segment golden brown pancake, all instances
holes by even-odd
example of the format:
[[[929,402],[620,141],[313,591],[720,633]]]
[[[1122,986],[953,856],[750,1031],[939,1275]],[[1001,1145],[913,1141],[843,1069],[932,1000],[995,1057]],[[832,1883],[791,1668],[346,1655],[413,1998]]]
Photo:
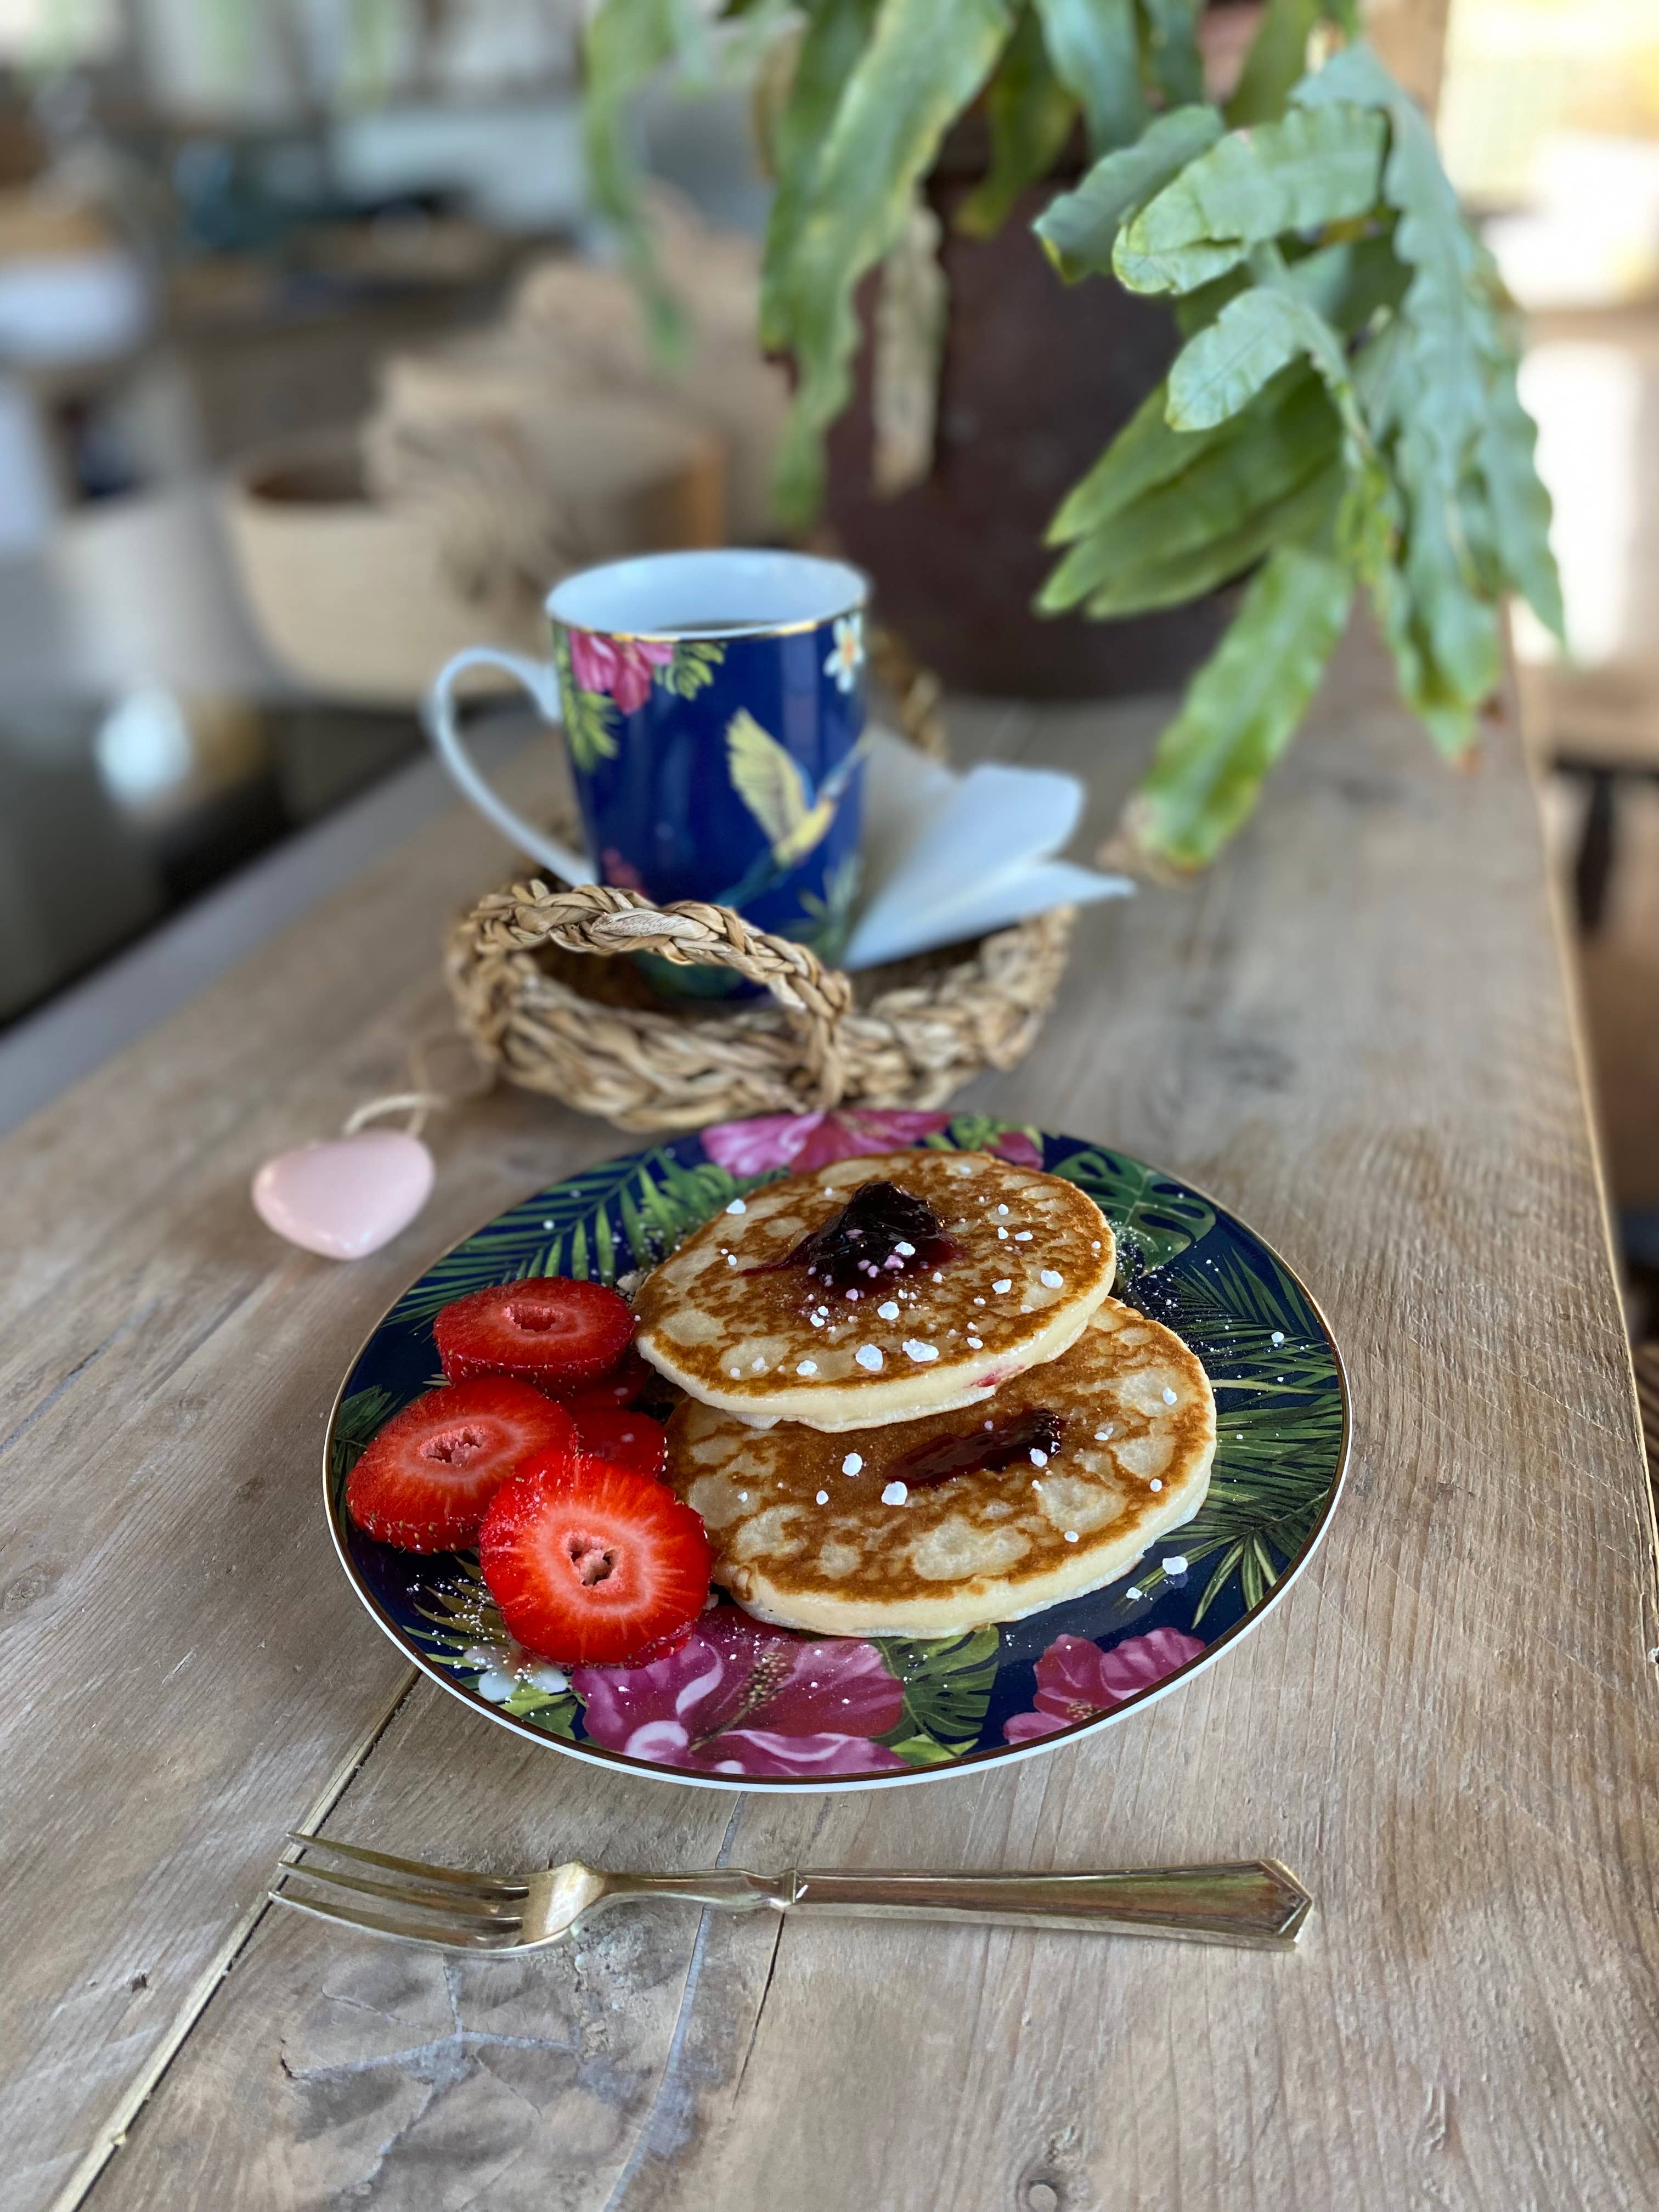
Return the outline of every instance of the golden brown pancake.
[[[1152,1540],[1192,1518],[1206,1494],[1216,1433],[1213,1399],[1200,1362],[1173,1332],[1109,1298],[1060,1357],[1005,1384],[993,1401],[963,1411],[839,1436],[789,1423],[763,1431],[690,1401],[670,1420],[667,1480],[702,1515],[716,1549],[714,1579],[758,1619],[823,1634],[942,1636],[1023,1616],[1098,1588],[1130,1571]],[[1021,1444],[1008,1465],[921,1480],[942,1442],[969,1446],[989,1430],[994,1454],[1045,1411],[1060,1419],[1058,1449]]]
[[[1053,1358],[1074,1340],[1111,1285],[1116,1261],[1112,1231],[1093,1201],[1065,1180],[980,1153],[916,1150],[842,1162],[764,1187],[704,1225],[645,1279],[635,1302],[638,1348],[653,1364],[695,1398],[761,1425],[782,1419],[836,1432],[978,1403],[1028,1368]],[[889,1182],[930,1206],[956,1251],[938,1267],[921,1267],[885,1253],[878,1276],[829,1287],[801,1266],[773,1267],[834,1218],[862,1184]]]

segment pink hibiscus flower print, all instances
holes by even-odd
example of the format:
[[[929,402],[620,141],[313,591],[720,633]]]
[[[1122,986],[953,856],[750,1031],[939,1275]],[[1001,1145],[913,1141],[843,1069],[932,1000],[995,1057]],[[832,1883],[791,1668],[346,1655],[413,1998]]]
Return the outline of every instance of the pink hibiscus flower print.
[[[713,1773],[762,1776],[844,1776],[902,1769],[906,1761],[872,1739],[894,1727],[902,1716],[902,1691],[872,1644],[859,1639],[808,1640],[758,1622],[729,1606],[705,1613],[680,1648],[649,1664],[635,1668],[577,1668],[569,1680],[586,1707],[586,1734],[591,1741],[641,1759]]]
[[[906,1110],[882,1111],[832,1110],[799,1115],[775,1115],[712,1126],[702,1132],[703,1147],[710,1158],[735,1175],[748,1176],[781,1167],[805,1173],[841,1160],[900,1149],[949,1126],[950,1115]]]
[[[1030,1135],[1022,1130],[1012,1129],[994,1139],[987,1146],[987,1150],[1016,1166],[1039,1170],[1042,1169],[1042,1156],[1040,1149]]]
[[[574,629],[568,635],[573,678],[581,690],[609,695],[624,714],[633,713],[650,697],[654,668],[670,664],[674,655],[672,644],[653,640],[617,640]]]
[[[1054,1640],[1037,1662],[1035,1710],[1014,1715],[1005,1723],[1004,1735],[1008,1743],[1024,1743],[1100,1716],[1176,1672],[1206,1650],[1202,1641],[1179,1631],[1164,1626],[1124,1640],[1106,1651],[1088,1639],[1064,1634]]]

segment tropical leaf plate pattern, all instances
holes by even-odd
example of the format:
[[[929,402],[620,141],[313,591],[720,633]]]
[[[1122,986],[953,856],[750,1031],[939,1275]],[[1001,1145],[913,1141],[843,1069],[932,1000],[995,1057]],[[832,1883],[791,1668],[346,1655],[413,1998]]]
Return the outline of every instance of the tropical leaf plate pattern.
[[[1114,1722],[1218,1654],[1258,1619],[1305,1562],[1332,1513],[1346,1461],[1350,1414],[1341,1362],[1318,1308],[1286,1264],[1239,1220],[1177,1179],[1108,1147],[980,1115],[842,1111],[718,1126],[616,1158],[535,1194],[441,1256],[392,1307],[351,1367],[331,1423],[325,1455],[327,1516],[343,1565],[373,1616],[425,1673],[509,1729],[586,1759],[702,1786],[801,1790],[911,1784],[1042,1749]],[[432,1318],[444,1304],[485,1285],[559,1273],[624,1284],[734,1199],[781,1175],[904,1145],[986,1151],[1071,1179],[1102,1205],[1121,1242],[1118,1294],[1182,1334],[1203,1360],[1217,1395],[1219,1440],[1210,1492],[1200,1513],[1112,1586],[1028,1620],[943,1640],[813,1638],[758,1623],[724,1601],[704,1614],[679,1648],[643,1667],[556,1668],[514,1644],[469,1553],[421,1559],[374,1543],[343,1514],[344,1481],[357,1455],[384,1421],[433,1382]]]

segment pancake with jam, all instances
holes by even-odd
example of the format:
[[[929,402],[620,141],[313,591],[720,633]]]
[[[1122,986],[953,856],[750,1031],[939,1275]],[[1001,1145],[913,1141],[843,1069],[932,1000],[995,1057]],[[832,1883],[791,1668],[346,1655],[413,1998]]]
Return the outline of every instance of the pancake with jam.
[[[646,1278],[635,1301],[638,1350],[693,1398],[761,1425],[782,1419],[836,1432],[978,1404],[1020,1373],[1064,1352],[1110,1289],[1116,1261],[1112,1231],[1093,1201],[1066,1181],[980,1153],[916,1150],[841,1162],[763,1187],[706,1224]]]
[[[758,1619],[817,1633],[930,1638],[1018,1618],[1102,1587],[1131,1571],[1153,1541],[1192,1518],[1206,1495],[1216,1436],[1214,1401],[1200,1362],[1174,1333],[1109,1297],[1063,1354],[1005,1384],[989,1403],[837,1437],[790,1423],[763,1431],[690,1401],[670,1420],[666,1480],[702,1516],[716,1553],[714,1578]]]

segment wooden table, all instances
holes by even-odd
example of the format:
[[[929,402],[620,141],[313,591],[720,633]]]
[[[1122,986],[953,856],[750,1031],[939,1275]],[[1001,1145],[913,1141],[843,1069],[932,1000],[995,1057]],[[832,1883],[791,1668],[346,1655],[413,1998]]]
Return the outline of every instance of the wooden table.
[[[317,1483],[324,1419],[349,1353],[399,1287],[445,1245],[509,1200],[615,1147],[608,1130],[509,1094],[440,1130],[440,1188],[426,1216],[383,1255],[337,1267],[271,1240],[246,1202],[252,1167],[398,1081],[407,1038],[441,1016],[432,948],[445,913],[502,870],[492,834],[458,810],[0,1148],[8,1268],[0,1387],[3,1480],[0,2203],[10,2208],[451,2207],[862,2212],[1638,2207],[1659,2201],[1655,1532],[1532,793],[1512,725],[1495,726],[1481,772],[1450,775],[1394,707],[1378,658],[1355,639],[1256,823],[1206,882],[1087,915],[1063,1001],[1025,1066],[976,1090],[985,1107],[1123,1145],[1212,1188],[1282,1247],[1327,1305],[1353,1370],[1358,1443],[1346,1495],[1323,1549],[1283,1604],[1226,1662],[1121,1728],[1051,1756],[919,1790],[818,1798],[727,1796],[613,1778],[515,1740],[413,1675],[361,1610],[330,1553]],[[780,1924],[637,1911],[562,1954],[458,1963],[325,1931],[263,1903],[283,1829],[325,1819],[332,1832],[427,1856],[496,1865],[579,1852],[624,1864],[824,1863],[1043,1867],[1278,1853],[1310,1881],[1320,1907],[1299,1951],[1285,1957],[1023,1932]],[[961,745],[1086,768],[1103,828],[1158,717],[1149,708],[959,713]]]

